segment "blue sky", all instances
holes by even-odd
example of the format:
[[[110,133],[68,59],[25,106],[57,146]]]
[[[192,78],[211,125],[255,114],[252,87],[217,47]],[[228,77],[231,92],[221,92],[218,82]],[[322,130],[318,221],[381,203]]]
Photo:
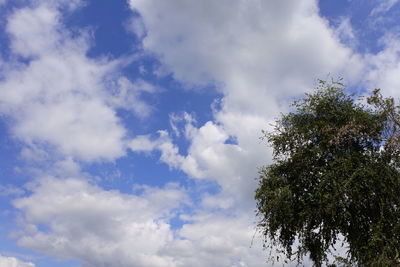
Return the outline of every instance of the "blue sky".
[[[2,219],[0,225],[0,265],[24,267],[129,266],[266,266],[261,237],[256,232],[253,194],[257,184],[257,168],[271,162],[271,149],[259,139],[262,129],[269,130],[275,117],[289,110],[289,103],[313,89],[317,79],[342,77],[350,91],[363,94],[376,87],[381,88],[384,94],[398,98],[400,94],[400,25],[398,21],[400,4],[397,0],[362,1],[294,0],[272,1],[210,0],[194,1],[172,0],[85,0],[0,0],[0,207]]]

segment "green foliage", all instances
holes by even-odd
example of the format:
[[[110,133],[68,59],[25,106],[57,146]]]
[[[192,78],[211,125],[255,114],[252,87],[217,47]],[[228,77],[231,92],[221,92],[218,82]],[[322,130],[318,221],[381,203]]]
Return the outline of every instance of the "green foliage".
[[[303,256],[308,254],[316,267],[322,265],[341,235],[348,246],[347,258],[338,258],[341,266],[400,266],[400,143],[400,113],[392,98],[384,99],[377,89],[367,100],[368,104],[362,104],[351,95],[345,95],[343,85],[339,82],[327,83],[321,80],[315,92],[294,103],[295,111],[284,115],[277,121],[273,132],[264,134],[274,150],[274,163],[262,168],[259,173],[259,186],[256,191],[257,211],[260,220],[258,225],[264,236],[267,244],[271,244],[282,250],[289,259],[296,258],[299,262]]]

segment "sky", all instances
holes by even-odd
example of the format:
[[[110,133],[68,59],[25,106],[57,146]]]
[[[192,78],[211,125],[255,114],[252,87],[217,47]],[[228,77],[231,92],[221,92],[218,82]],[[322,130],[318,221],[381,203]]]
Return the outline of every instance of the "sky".
[[[290,111],[290,103],[314,89],[318,79],[335,80],[341,76],[349,92],[362,95],[380,87],[385,96],[400,98],[400,0],[201,0],[0,0],[0,266],[11,267],[126,267],[205,267],[250,267],[273,266],[267,262],[269,251],[263,250],[263,240],[256,227],[254,192],[257,187],[257,169],[272,162],[272,149],[261,139],[263,129],[269,131],[279,114]]]

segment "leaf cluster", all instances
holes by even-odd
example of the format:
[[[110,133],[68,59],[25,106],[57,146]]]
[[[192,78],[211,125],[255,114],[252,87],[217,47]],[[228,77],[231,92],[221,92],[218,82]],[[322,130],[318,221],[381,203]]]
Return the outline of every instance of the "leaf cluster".
[[[400,204],[399,139],[400,113],[392,98],[384,99],[378,90],[374,91],[365,105],[355,100],[353,95],[345,94],[343,85],[339,82],[328,83],[321,80],[316,91],[293,104],[296,111],[284,115],[277,121],[273,132],[265,133],[265,137],[274,149],[274,163],[264,167],[259,171],[259,185],[255,195],[259,220],[259,227],[266,239],[281,248],[289,259],[295,257],[300,261],[303,256],[308,254],[316,267],[328,262],[328,257],[341,235],[348,246],[348,264],[360,266],[400,266]]]

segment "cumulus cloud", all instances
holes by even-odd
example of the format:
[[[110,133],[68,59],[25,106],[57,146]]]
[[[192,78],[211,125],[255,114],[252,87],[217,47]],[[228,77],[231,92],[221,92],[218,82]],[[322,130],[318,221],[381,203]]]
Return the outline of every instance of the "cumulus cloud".
[[[159,130],[157,138],[153,138],[149,135],[138,136],[129,141],[128,146],[132,151],[137,152],[150,152],[154,150],[157,150],[161,152],[160,160],[168,165],[174,169],[181,169],[187,174],[192,177],[198,178],[202,178],[203,176],[197,165],[197,164],[191,156],[184,156],[180,154],[178,146],[174,144],[168,132],[164,130]]]
[[[345,76],[348,80],[356,80],[363,67],[361,58],[340,42],[337,31],[331,29],[326,21],[320,17],[317,2],[312,0],[296,1],[289,0],[276,2],[264,1],[194,1],[190,2],[175,0],[159,1],[129,1],[132,8],[140,14],[146,29],[146,35],[143,40],[143,47],[159,56],[160,60],[178,80],[186,84],[199,85],[214,83],[223,95],[219,109],[214,110],[214,120],[198,126],[188,123],[185,127],[192,125],[188,138],[191,144],[185,157],[176,154],[172,143],[165,142],[164,148],[159,147],[163,152],[161,159],[173,166],[178,167],[195,177],[205,177],[214,179],[222,186],[222,190],[252,201],[252,196],[256,184],[254,179],[257,175],[257,168],[269,161],[271,152],[260,144],[261,129],[269,129],[269,125],[280,112],[286,110],[287,102],[311,89],[316,78],[325,77],[328,73]],[[178,132],[173,123],[174,133]],[[229,142],[232,137],[236,142]]]
[[[35,267],[36,265],[30,262],[24,262],[16,258],[12,257],[7,257],[0,255],[0,266],[9,267]]]
[[[259,242],[252,243],[252,239],[255,233],[248,216],[234,217],[229,217],[217,215],[209,215],[207,216],[196,216],[190,224],[185,224],[179,232],[182,239],[172,241],[167,248],[167,252],[172,255],[180,255],[177,259],[177,266],[192,266],[196,267],[207,266],[229,266],[233,267],[246,266],[253,267],[262,266],[266,266],[265,260],[261,252],[261,247]]]
[[[179,117],[175,114],[170,115],[171,127],[175,138],[186,138],[190,145],[186,152],[180,153],[173,137],[163,130],[159,138],[141,137],[148,144],[144,147],[130,146],[132,150],[143,151],[159,150],[161,154],[160,160],[172,167],[181,169],[194,179],[212,179],[222,187],[218,194],[204,194],[201,204],[203,209],[236,214],[240,211],[243,217],[253,218],[254,201],[253,196],[257,183],[257,168],[271,161],[271,151],[260,139],[262,129],[270,130],[275,118],[282,112],[288,111],[288,103],[305,92],[312,90],[316,78],[343,76],[348,83],[359,81],[366,68],[365,59],[351,49],[357,43],[349,21],[345,19],[338,29],[331,28],[326,20],[320,17],[317,0],[291,1],[193,1],[172,0],[168,1],[131,0],[131,7],[140,14],[146,30],[143,40],[143,47],[158,56],[164,67],[179,81],[190,87],[196,88],[200,85],[214,84],[223,96],[218,107],[213,109],[214,119],[199,126],[186,115]],[[222,226],[228,225],[229,217],[210,217],[209,221],[203,218],[184,225],[179,233],[188,240],[172,242],[176,254],[187,256],[180,260],[186,265],[201,266],[214,266],[212,262],[218,262],[217,266],[257,266],[263,262],[258,255],[236,257],[247,261],[232,262],[235,257],[230,245],[238,252],[245,241]],[[251,222],[237,215],[229,223],[247,235],[254,226]],[[202,256],[200,260],[191,261],[192,251]],[[211,251],[216,251],[225,257],[220,258]],[[209,236],[201,235],[207,232]]]
[[[6,28],[11,41],[12,58],[3,69],[1,74],[3,78],[0,82],[0,112],[9,116],[13,119],[12,131],[15,136],[30,145],[32,151],[44,145],[62,155],[69,156],[88,161],[100,159],[112,160],[125,154],[124,139],[127,131],[116,114],[116,109],[121,108],[131,111],[139,117],[149,116],[151,107],[139,99],[142,92],[155,93],[155,88],[143,80],[131,81],[118,74],[126,61],[104,58],[90,58],[86,56],[90,46],[90,37],[83,32],[74,35],[63,26],[61,14],[57,9],[64,1],[42,2],[38,4],[16,10],[8,19]],[[75,8],[81,1],[73,1],[68,4]]]
[[[24,231],[20,233],[19,245],[63,259],[80,259],[88,266],[172,266],[172,257],[160,255],[160,250],[173,239],[173,233],[168,221],[187,199],[186,192],[174,184],[169,184],[164,188],[141,187],[136,189],[141,191],[139,195],[132,195],[122,194],[116,191],[106,191],[81,179],[58,179],[47,177],[31,185],[32,195],[27,197],[16,199],[14,203],[15,207],[22,211],[24,215],[20,222],[24,225]],[[49,230],[43,230],[37,226],[44,225]]]
[[[158,54],[162,62],[167,66],[177,79],[186,82],[201,84],[215,82],[223,85],[219,88],[226,94],[225,105],[234,106],[242,109],[267,111],[275,108],[274,97],[292,96],[307,91],[315,78],[338,72],[347,76],[357,75],[357,58],[353,56],[351,50],[342,45],[329,27],[327,22],[319,16],[316,0],[270,2],[262,1],[216,1],[187,2],[176,0],[169,0],[161,4],[156,1],[131,1],[131,6],[140,13],[148,33],[143,42],[145,48]],[[354,71],[343,71],[350,62]]]
[[[23,214],[19,222],[24,228],[19,234],[19,245],[62,259],[78,259],[84,262],[84,266],[111,266],[115,267],[142,266],[172,266],[176,267],[193,266],[265,266],[264,258],[259,240],[252,243],[255,232],[252,218],[245,213],[229,212],[213,213],[206,209],[196,209],[187,215],[182,208],[184,204],[191,205],[186,191],[175,184],[167,184],[163,189],[146,186],[137,186],[133,189],[137,194],[123,194],[117,191],[106,191],[84,180],[74,178],[62,179],[47,177],[30,184],[32,195],[15,199],[14,204]],[[170,219],[179,215],[185,223],[183,227],[175,230],[171,227]]]
[[[400,82],[398,78],[400,71],[400,39],[395,35],[390,34],[383,37],[381,41],[384,47],[381,51],[376,54],[370,54],[366,55],[366,61],[368,65],[367,80],[369,89],[376,88],[381,88],[383,93],[388,96],[392,96],[396,98],[400,98]]]
[[[157,149],[161,154],[160,161],[175,169],[180,169],[192,178],[197,179],[206,179],[216,181],[221,187],[221,192],[210,201],[211,196],[207,196],[207,201],[211,206],[229,208],[233,206],[238,207],[252,208],[254,190],[257,182],[255,178],[256,166],[262,166],[271,156],[270,150],[260,142],[254,142],[251,137],[258,139],[257,135],[260,125],[267,125],[264,119],[253,116],[246,116],[242,114],[218,114],[223,122],[223,116],[229,116],[225,125],[217,124],[210,121],[200,127],[195,127],[195,121],[189,114],[184,113],[181,118],[173,116],[175,121],[186,121],[181,127],[185,137],[191,144],[186,155],[182,155],[170,134],[166,131],[159,131],[159,135],[156,139],[148,135],[135,137],[128,145],[135,152],[149,152]],[[244,140],[241,145],[229,142],[230,137],[228,132]],[[252,169],[246,166],[255,166]]]
[[[126,130],[117,116],[116,109],[123,108],[143,117],[150,115],[151,107],[139,99],[142,92],[155,93],[157,89],[141,80],[131,81],[117,74],[122,62],[106,58],[96,59],[86,57],[90,42],[83,32],[73,37],[62,25],[56,1],[16,11],[8,20],[7,28],[15,57],[23,57],[29,63],[13,62],[3,72],[4,79],[0,83],[0,112],[14,118],[13,133],[31,146],[25,154],[31,158],[44,151],[43,146],[49,145],[67,158],[55,164],[70,175],[79,176],[80,169],[75,160],[115,159],[123,155],[126,147],[137,152],[159,151],[161,161],[176,169],[180,169],[194,179],[210,179],[218,183],[220,190],[217,194],[205,193],[189,215],[180,210],[182,206],[191,204],[185,191],[174,183],[162,188],[135,185],[134,194],[123,194],[117,191],[106,191],[82,179],[70,178],[58,179],[50,177],[41,179],[30,186],[32,195],[15,199],[14,206],[21,211],[21,223],[24,228],[19,237],[19,245],[63,259],[78,259],[92,266],[265,266],[259,238],[254,240],[257,245],[250,247],[254,233],[253,193],[256,186],[257,168],[271,161],[271,152],[259,139],[262,129],[268,130],[278,112],[287,110],[287,102],[313,88],[314,79],[328,75],[343,75],[349,81],[356,81],[364,69],[364,59],[340,42],[340,38],[354,38],[348,20],[334,31],[318,13],[317,1],[310,0],[260,1],[235,1],[131,0],[131,7],[141,15],[131,23],[132,31],[143,39],[143,48],[157,56],[163,64],[162,69],[171,72],[176,79],[189,86],[215,84],[223,97],[214,112],[213,120],[200,125],[187,113],[170,115],[172,134],[165,130],[159,131],[157,137],[142,135],[126,141]],[[395,88],[394,74],[398,69],[398,43],[392,38],[380,54],[368,56],[370,82]],[[187,151],[180,151],[175,138],[184,138],[190,143]],[[179,215],[183,224],[182,228],[172,229],[171,219]]]

